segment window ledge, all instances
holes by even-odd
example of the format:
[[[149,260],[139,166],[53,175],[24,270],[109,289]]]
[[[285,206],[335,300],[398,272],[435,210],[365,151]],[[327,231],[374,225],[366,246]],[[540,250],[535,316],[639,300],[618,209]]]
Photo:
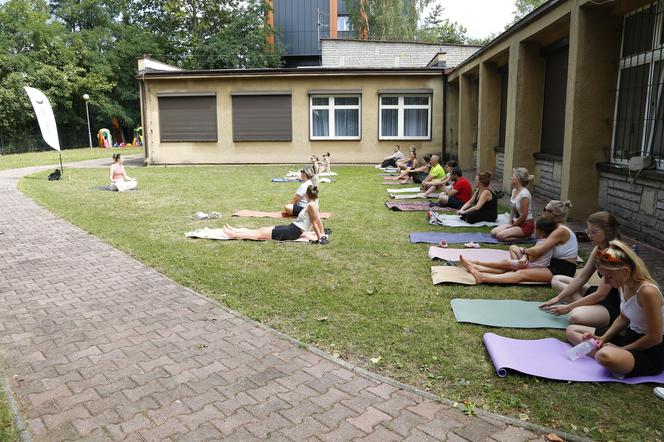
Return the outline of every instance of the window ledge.
[[[532,154],[534,158],[539,160],[558,161],[562,162],[563,158],[562,159],[562,155],[553,154],[540,152],[536,152]]]
[[[504,150],[504,146],[494,146],[493,148],[494,152],[499,153],[504,153],[505,149]]]
[[[601,172],[613,173],[629,177],[630,175],[627,165],[607,162],[596,163],[596,169]],[[645,178],[653,180],[658,181],[664,182],[664,170],[650,169],[640,171],[638,178]],[[632,171],[631,175],[635,175],[636,173]]]

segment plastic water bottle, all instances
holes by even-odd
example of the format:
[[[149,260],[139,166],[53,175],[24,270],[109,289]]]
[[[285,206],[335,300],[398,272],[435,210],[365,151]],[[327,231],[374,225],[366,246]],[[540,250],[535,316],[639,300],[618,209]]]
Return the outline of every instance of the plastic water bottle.
[[[587,354],[597,347],[597,342],[593,339],[584,341],[574,347],[570,348],[567,352],[567,356],[570,360],[574,361]]]

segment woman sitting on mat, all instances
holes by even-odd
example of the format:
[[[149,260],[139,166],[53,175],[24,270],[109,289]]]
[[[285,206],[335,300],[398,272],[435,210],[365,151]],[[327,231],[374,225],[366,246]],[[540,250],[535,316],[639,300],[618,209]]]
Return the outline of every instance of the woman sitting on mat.
[[[490,233],[500,241],[507,242],[530,237],[534,230],[533,217],[531,208],[532,198],[527,186],[533,178],[526,168],[517,168],[513,170],[511,182],[513,188],[510,200],[511,206],[509,223],[494,228]]]
[[[429,164],[431,156],[429,155],[424,155],[421,161],[415,157],[412,167],[406,169],[401,172],[397,179],[401,184],[406,184],[411,182],[421,184],[428,175],[430,170],[430,164]]]
[[[463,205],[457,212],[461,219],[471,224],[479,222],[495,222],[498,214],[497,199],[496,193],[490,187],[490,182],[492,174],[489,172],[483,172],[475,176],[475,183],[476,189],[470,200]]]
[[[223,228],[225,234],[232,239],[267,240],[290,241],[297,240],[302,234],[313,230],[318,243],[325,244],[329,241],[321,222],[317,200],[318,200],[318,192],[317,179],[313,178],[313,183],[308,185],[306,189],[307,204],[299,213],[296,220],[292,223],[288,225],[265,227],[256,229],[234,228],[226,224]]]
[[[608,284],[618,290],[620,295],[620,314],[612,323],[609,328],[601,327],[596,328],[579,325],[569,325],[566,332],[567,340],[574,346],[583,341],[594,339],[598,349],[590,354],[599,363],[614,374],[616,378],[659,375],[664,369],[664,299],[660,290],[643,262],[629,246],[620,240],[612,240],[606,249],[596,252],[597,271],[601,273]],[[619,334],[624,331],[624,336]]]
[[[599,286],[591,286],[587,283],[595,271],[597,261],[596,256],[598,252],[607,248],[610,241],[621,238],[616,218],[608,212],[603,211],[591,214],[587,220],[587,228],[586,232],[594,247],[586,264],[577,278],[561,275],[554,276],[551,282],[551,286],[560,293],[557,296],[542,304],[541,308],[555,315],[569,314],[568,318],[569,324],[577,324],[595,327],[607,327],[620,315],[620,298],[618,289],[612,287],[602,278]],[[558,304],[565,300],[573,301],[567,304]]]
[[[298,187],[294,196],[290,202],[284,206],[283,214],[286,216],[297,216],[307,203],[306,189],[312,184],[312,179],[316,174],[312,168],[300,169],[300,180],[303,181]]]
[[[320,172],[322,173],[331,174],[331,167],[330,154],[331,153],[327,152],[323,154],[322,155],[322,161],[320,165]]]
[[[568,209],[572,207],[569,201],[564,202],[552,200],[545,207],[542,217],[548,217],[554,220],[557,226],[545,240],[529,248],[517,247],[523,261],[534,261],[551,252],[552,256],[548,266],[540,268],[525,268],[514,271],[510,269],[496,268],[495,263],[471,261],[461,258],[461,262],[469,273],[473,275],[477,283],[514,284],[526,282],[550,283],[554,275],[564,275],[572,277],[576,271],[576,264],[578,252],[578,245],[576,237],[571,229],[565,225]]]
[[[415,146],[411,145],[409,148],[409,154],[405,157],[401,159],[396,162],[396,167],[401,170],[405,170],[413,167],[413,164],[416,163],[416,158],[417,158]]]
[[[112,155],[113,163],[110,167],[109,176],[111,181],[110,190],[122,192],[135,189],[137,186],[137,179],[127,176],[123,164],[124,160],[121,154],[117,153]]]

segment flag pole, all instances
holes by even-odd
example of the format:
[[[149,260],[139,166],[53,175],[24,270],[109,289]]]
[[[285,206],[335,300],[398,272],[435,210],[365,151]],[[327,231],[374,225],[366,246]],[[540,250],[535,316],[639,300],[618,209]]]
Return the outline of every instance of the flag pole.
[[[63,167],[62,163],[62,160],[61,151],[59,151],[59,155],[60,165],[61,174],[63,177],[64,173]]]

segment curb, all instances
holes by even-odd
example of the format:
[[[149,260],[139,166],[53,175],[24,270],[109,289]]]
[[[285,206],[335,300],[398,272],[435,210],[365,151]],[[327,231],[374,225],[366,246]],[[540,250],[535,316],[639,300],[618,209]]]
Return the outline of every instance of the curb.
[[[15,400],[13,392],[10,387],[5,371],[0,366],[0,385],[5,394],[12,419],[14,429],[18,435],[19,440],[22,442],[33,442],[24,420],[20,412],[17,404]]]

